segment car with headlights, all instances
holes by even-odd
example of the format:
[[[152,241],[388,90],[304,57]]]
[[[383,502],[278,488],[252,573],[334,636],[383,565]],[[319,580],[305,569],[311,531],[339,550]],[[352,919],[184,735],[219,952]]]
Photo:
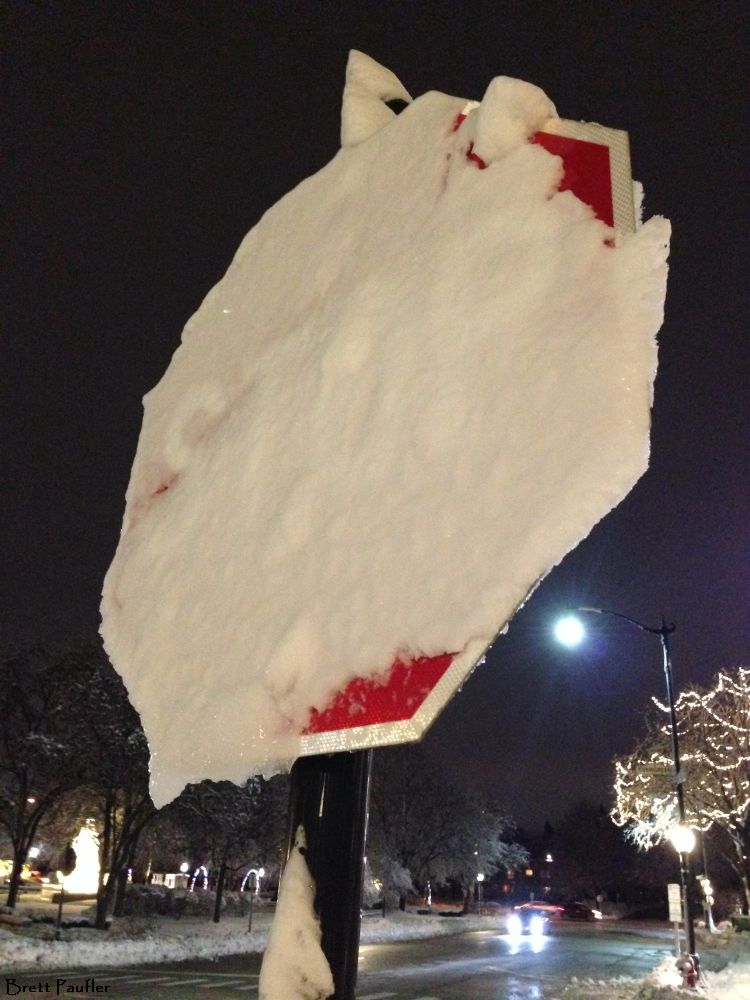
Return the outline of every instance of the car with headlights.
[[[598,919],[602,919],[601,911],[591,908],[585,904],[580,902],[571,902],[565,904],[561,909],[560,917],[565,920],[584,921],[591,922]]]
[[[527,934],[533,936],[540,936],[547,933],[552,912],[548,906],[536,907],[530,904],[524,904],[515,908],[506,921],[507,932],[511,935],[516,936]]]
[[[551,918],[562,911],[563,907],[560,903],[555,903],[545,899],[538,899],[532,899],[525,903],[517,905],[515,909],[520,910],[531,909],[542,910],[549,913]]]

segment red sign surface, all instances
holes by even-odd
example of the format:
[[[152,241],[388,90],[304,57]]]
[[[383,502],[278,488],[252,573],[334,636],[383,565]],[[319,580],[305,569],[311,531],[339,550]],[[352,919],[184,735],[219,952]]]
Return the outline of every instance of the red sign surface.
[[[398,722],[411,718],[420,707],[450,666],[453,659],[451,653],[435,657],[418,659],[406,664],[400,661],[394,663],[383,684],[367,679],[356,678],[349,683],[343,692],[337,693],[323,712],[312,711],[310,721],[304,732],[310,734],[358,727],[364,725]]]
[[[614,226],[614,209],[612,195],[609,146],[544,132],[539,132],[533,138],[533,142],[543,147],[549,152],[561,157],[564,165],[564,174],[558,188],[559,192],[569,190],[593,209],[596,216],[610,226]]]

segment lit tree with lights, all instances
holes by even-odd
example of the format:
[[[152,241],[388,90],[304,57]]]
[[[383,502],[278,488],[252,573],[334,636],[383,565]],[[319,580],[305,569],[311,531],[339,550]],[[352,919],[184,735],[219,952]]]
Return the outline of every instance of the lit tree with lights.
[[[680,694],[675,703],[682,762],[686,777],[684,787],[687,823],[702,832],[714,828],[722,831],[731,846],[727,859],[743,887],[746,912],[750,907],[750,667],[717,674],[713,687],[693,687]],[[615,760],[615,783],[616,805],[612,815],[618,825],[628,825],[627,836],[640,846],[646,848],[665,840],[670,830],[677,822],[669,723],[663,721],[669,707],[654,699],[656,711],[647,721],[647,735],[629,755]]]

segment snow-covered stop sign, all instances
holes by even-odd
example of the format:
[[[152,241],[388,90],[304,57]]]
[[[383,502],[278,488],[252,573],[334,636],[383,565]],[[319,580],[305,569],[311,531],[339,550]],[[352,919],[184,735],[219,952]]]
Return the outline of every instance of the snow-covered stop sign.
[[[668,224],[660,218],[635,227],[625,133],[564,122],[538,87],[502,77],[493,80],[480,104],[429,92],[395,116],[384,101],[411,98],[393,75],[360,53],[352,53],[347,71],[340,154],[275,205],[246,237],[228,271],[189,322],[165,377],[146,398],[143,427],[129,487],[122,538],[104,586],[102,635],[142,717],[152,752],[152,795],[163,804],[189,781],[243,777],[286,765],[300,754],[418,739],[538,581],[625,495],[647,466],[650,405],[665,288]]]

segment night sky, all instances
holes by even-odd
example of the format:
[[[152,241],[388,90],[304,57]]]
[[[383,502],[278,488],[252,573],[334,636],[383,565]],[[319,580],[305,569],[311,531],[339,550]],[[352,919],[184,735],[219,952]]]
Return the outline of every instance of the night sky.
[[[281,195],[329,161],[338,149],[340,101],[348,49],[359,48],[392,69],[415,97],[431,89],[480,100],[493,75],[517,76],[544,88],[562,116],[629,130],[634,174],[646,187],[646,214],[664,214],[674,224],[671,267],[654,407],[651,468],[626,500],[548,577],[424,741],[452,775],[472,775],[521,822],[534,827],[584,797],[607,802],[613,754],[629,750],[650,697],[664,691],[659,642],[611,619],[598,621],[590,642],[573,653],[555,646],[549,631],[559,609],[580,604],[610,607],[656,626],[662,613],[677,625],[673,646],[676,685],[708,681],[717,669],[748,664],[748,354],[741,249],[745,233],[737,203],[746,183],[741,3],[424,3],[236,2],[211,3],[10,3],[2,32],[6,119],[4,203],[9,210],[3,343],[1,644],[3,654],[23,643],[70,639],[97,630],[100,585],[116,546],[141,418],[141,397],[159,380],[179,342],[182,327],[226,269],[243,236]]]

